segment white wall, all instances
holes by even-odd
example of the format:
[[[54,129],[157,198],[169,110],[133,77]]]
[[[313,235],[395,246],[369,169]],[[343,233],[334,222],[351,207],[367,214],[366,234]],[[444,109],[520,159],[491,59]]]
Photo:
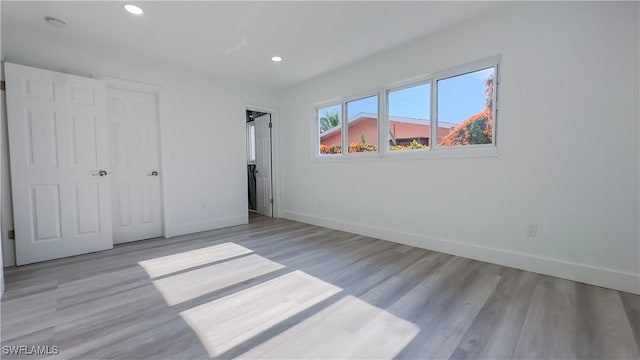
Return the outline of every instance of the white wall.
[[[281,147],[283,151],[283,217],[294,219],[468,257],[632,292],[640,293],[639,196],[639,3],[548,3],[516,4],[498,13],[469,22],[378,55],[285,90],[280,96],[284,128]],[[498,157],[405,160],[387,159],[342,162],[313,160],[312,131],[313,123],[312,104],[380,87],[387,84],[491,56],[502,54],[500,97],[501,106],[497,121]],[[527,223],[539,223],[537,238],[525,237]]]
[[[166,235],[171,236],[238,224],[247,222],[246,146],[245,103],[259,104],[273,107],[274,101],[259,90],[241,89],[193,74],[188,70],[157,68],[120,54],[101,52],[100,48],[82,44],[43,42],[40,36],[27,29],[14,28],[16,36],[4,36],[2,45],[5,61],[86,76],[104,76],[154,84],[162,87],[160,98],[160,115],[162,137],[163,179],[165,183]],[[2,202],[3,221],[10,210],[7,202]],[[5,266],[13,265],[13,256],[5,256]]]

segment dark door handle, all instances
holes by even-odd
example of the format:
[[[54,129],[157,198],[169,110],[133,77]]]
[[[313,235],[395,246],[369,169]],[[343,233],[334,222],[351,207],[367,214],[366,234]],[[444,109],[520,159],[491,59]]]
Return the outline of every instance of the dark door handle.
[[[147,176],[158,176],[159,174],[159,172],[154,170],[147,174]]]
[[[100,170],[97,172],[92,173],[93,176],[98,176],[103,177],[108,175],[108,172],[105,170]]]

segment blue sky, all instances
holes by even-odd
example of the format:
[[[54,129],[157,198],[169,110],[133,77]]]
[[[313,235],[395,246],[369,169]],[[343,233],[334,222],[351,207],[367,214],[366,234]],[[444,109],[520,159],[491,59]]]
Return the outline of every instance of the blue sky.
[[[442,121],[458,124],[470,116],[484,109],[486,98],[485,91],[485,82],[488,76],[493,74],[494,69],[490,68],[438,81],[438,119]],[[430,84],[425,84],[414,87],[389,93],[389,112],[391,116],[407,117],[411,118],[430,119],[430,96],[429,92]],[[377,96],[367,98],[353,101],[348,103],[347,110],[349,118],[360,112],[377,113]],[[341,113],[340,104],[332,107],[321,110],[321,116],[327,111]]]

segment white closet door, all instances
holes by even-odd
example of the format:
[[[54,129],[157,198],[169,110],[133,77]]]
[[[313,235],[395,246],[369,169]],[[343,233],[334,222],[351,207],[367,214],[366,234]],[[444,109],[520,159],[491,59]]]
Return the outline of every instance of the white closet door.
[[[162,236],[161,197],[159,159],[159,142],[155,95],[142,92],[107,88],[108,114],[110,129],[110,154],[112,174],[112,207],[114,243],[120,243]]]
[[[271,114],[266,114],[255,119],[256,163],[256,189],[257,203],[256,209],[259,214],[272,217],[271,170],[271,141],[269,124],[271,123]]]
[[[108,132],[105,103],[105,85],[102,81],[12,64],[5,64],[11,171],[16,242],[16,261],[19,265],[113,248],[112,239],[108,147]]]

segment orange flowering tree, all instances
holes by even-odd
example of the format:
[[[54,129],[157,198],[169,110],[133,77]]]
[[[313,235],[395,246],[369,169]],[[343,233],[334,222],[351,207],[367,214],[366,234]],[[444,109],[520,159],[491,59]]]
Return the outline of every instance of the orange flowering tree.
[[[493,129],[493,102],[494,80],[492,75],[486,81],[486,86],[485,93],[487,97],[485,108],[480,112],[471,116],[452,129],[450,133],[443,137],[439,144],[441,146],[469,145],[472,144],[488,144],[492,143]]]
[[[332,145],[328,146],[328,145],[321,144],[320,147],[320,154],[340,154],[342,153],[341,146],[339,145]]]
[[[365,142],[360,142],[358,143],[353,143],[349,145],[349,150],[348,148],[349,153],[360,152],[375,152],[379,149],[377,149],[377,145],[364,143]]]

